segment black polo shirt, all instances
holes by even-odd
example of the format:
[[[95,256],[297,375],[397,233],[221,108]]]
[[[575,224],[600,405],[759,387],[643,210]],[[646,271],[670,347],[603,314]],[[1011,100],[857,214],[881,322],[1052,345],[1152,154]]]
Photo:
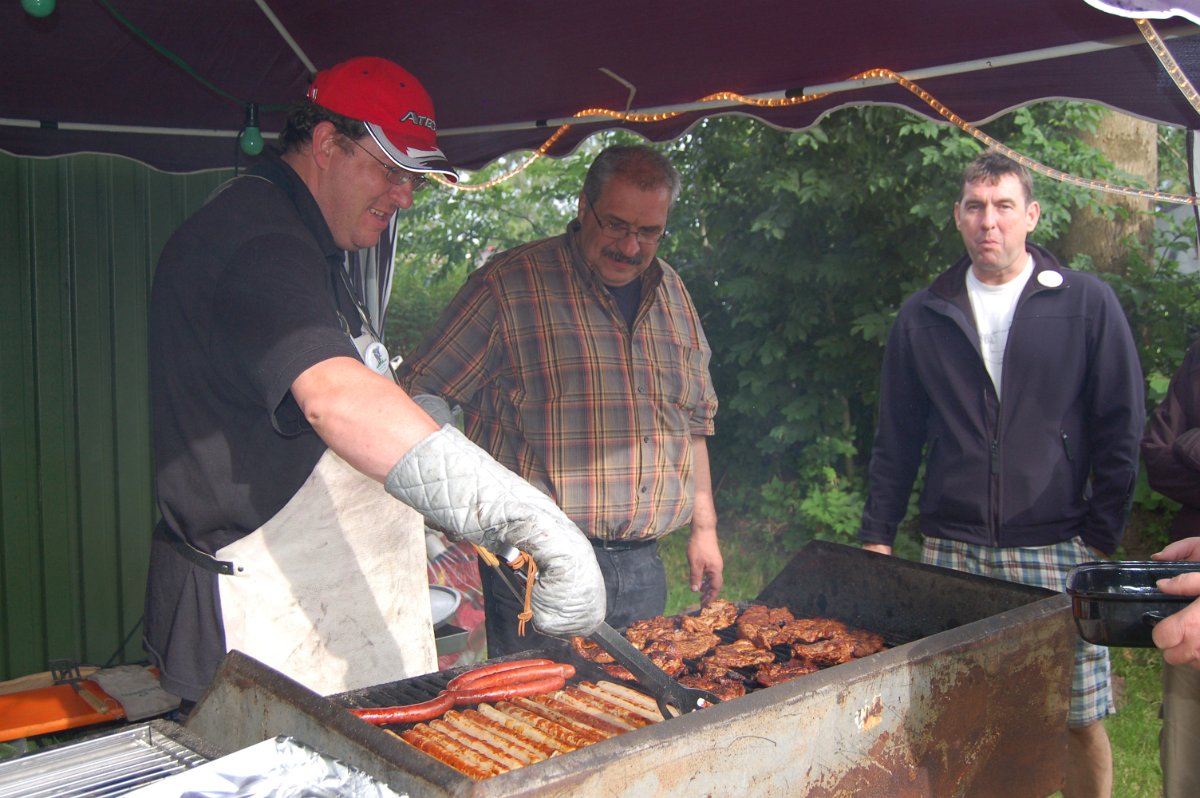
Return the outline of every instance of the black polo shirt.
[[[339,274],[345,253],[338,249],[316,202],[297,174],[277,157],[246,174],[227,183],[171,237],[160,258],[154,280],[150,313],[151,405],[158,505],[163,519],[155,530],[146,599],[145,638],[148,652],[163,671],[163,687],[190,700],[198,698],[224,653],[215,575],[182,558],[168,541],[179,538],[209,554],[257,529],[288,502],[308,476],[327,447],[304,418],[289,390],[292,383],[308,367],[335,356],[359,357],[343,323],[359,334],[359,316]]]

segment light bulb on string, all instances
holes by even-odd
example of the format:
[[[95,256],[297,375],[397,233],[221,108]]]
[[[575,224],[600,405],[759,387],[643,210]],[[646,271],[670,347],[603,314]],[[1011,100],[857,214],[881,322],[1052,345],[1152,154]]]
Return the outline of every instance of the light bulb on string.
[[[55,11],[56,4],[56,0],[21,0],[21,4],[24,11],[34,17],[43,18],[48,16]]]
[[[239,144],[243,153],[250,156],[257,156],[263,151],[264,143],[259,127],[258,108],[257,104],[251,102],[246,104],[246,111],[243,129],[239,135],[240,140]]]

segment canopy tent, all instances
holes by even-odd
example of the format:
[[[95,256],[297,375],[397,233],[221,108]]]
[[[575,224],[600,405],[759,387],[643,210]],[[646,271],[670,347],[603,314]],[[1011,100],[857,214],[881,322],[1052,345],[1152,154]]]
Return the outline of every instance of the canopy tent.
[[[933,116],[929,104],[890,79],[854,80],[867,69],[886,68],[905,74],[961,118],[979,123],[1026,102],[1057,97],[1095,101],[1168,124],[1196,128],[1200,116],[1146,44],[1133,19],[1096,8],[1152,16],[1187,77],[1200,80],[1200,29],[1163,0],[1131,0],[1157,6],[1129,9],[1130,0],[1014,0],[985,7],[960,0],[814,2],[683,0],[599,3],[363,0],[317,3],[306,0],[62,0],[46,18],[34,18],[13,0],[0,3],[0,154],[0,184],[9,211],[0,222],[0,494],[0,679],[42,669],[50,655],[103,663],[116,646],[130,662],[142,656],[135,636],[144,585],[147,533],[157,518],[152,492],[145,319],[157,251],[178,222],[202,202],[225,174],[207,171],[248,164],[235,145],[248,102],[259,104],[264,134],[280,130],[283,105],[304,94],[313,71],[356,54],[391,56],[423,79],[437,103],[440,139],[452,162],[467,169],[540,147],[566,122],[576,122],[549,151],[564,155],[592,132],[617,124],[659,141],[674,137],[708,114],[744,111],[780,127],[803,128],[842,105],[893,102]],[[383,315],[390,251],[386,246],[350,264],[373,315]],[[658,121],[624,123],[600,112],[575,121],[588,108],[680,113]],[[723,90],[775,107],[703,99]],[[41,159],[90,152],[120,157]]]
[[[747,112],[779,127],[804,128],[839,106],[887,102],[936,116],[927,103],[890,79],[854,80],[867,69],[884,68],[905,74],[957,115],[976,123],[1038,98],[1072,98],[1097,102],[1170,125],[1193,127],[1199,117],[1145,42],[1131,16],[1151,15],[1186,75],[1200,80],[1200,29],[1176,10],[1197,19],[1197,0],[1013,0],[986,8],[956,0],[803,3],[751,0],[732,5],[721,0],[611,0],[602,4],[526,0],[517,4],[450,0],[423,4],[378,0],[314,3],[297,0],[209,0],[203,3],[164,3],[159,0],[97,0],[63,3],[45,18],[33,17],[16,2],[0,4],[0,68],[7,84],[0,96],[0,149],[22,157],[96,151],[128,156],[162,170],[181,172],[233,166],[247,102],[260,106],[263,133],[281,128],[283,106],[305,93],[312,71],[357,54],[392,57],[423,80],[436,102],[440,138],[452,163],[474,169],[504,154],[536,149],[585,108],[675,114],[658,122],[621,122],[606,114],[590,114],[556,140],[550,154],[563,154],[600,127],[620,125],[658,141],[675,137],[708,113]],[[735,99],[703,101],[717,92],[792,103],[772,107],[748,106]]]

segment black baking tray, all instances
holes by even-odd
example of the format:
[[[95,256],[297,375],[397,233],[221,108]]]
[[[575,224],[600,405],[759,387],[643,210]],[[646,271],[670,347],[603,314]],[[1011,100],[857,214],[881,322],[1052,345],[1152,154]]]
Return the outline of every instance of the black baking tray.
[[[1158,622],[1186,606],[1194,597],[1165,594],[1157,586],[1157,581],[1200,569],[1200,563],[1164,561],[1107,561],[1086,563],[1072,569],[1068,575],[1067,592],[1071,596],[1074,620],[1080,636],[1089,643],[1113,647],[1153,647],[1152,630]]]

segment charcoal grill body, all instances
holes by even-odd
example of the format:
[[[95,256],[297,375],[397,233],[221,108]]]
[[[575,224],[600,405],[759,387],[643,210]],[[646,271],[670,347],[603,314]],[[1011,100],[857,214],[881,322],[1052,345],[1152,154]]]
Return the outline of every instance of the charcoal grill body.
[[[823,615],[878,632],[893,646],[886,651],[623,735],[483,781],[471,780],[380,729],[362,723],[341,708],[350,695],[325,699],[247,657],[231,653],[187,725],[190,730],[235,750],[275,735],[289,735],[415,796],[743,795],[750,796],[834,796],[872,793],[893,796],[1046,796],[1061,787],[1066,741],[1066,720],[1075,634],[1067,595],[912,563],[836,544],[814,543],[802,550],[759,597],[763,603],[787,607],[798,615]],[[445,672],[386,686],[435,694],[451,674]]]

